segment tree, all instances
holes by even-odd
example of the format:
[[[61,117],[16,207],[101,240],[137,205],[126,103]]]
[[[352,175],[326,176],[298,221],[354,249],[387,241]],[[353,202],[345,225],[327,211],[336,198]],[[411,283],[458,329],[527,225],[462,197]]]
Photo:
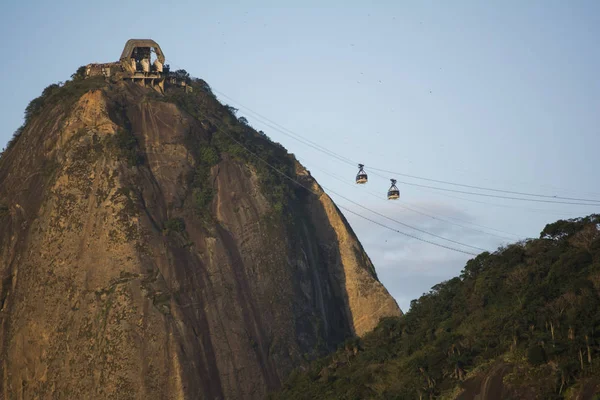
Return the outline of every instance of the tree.
[[[178,69],[170,74],[179,80],[182,80],[186,82],[188,84],[192,83],[191,82],[190,74],[185,70],[183,69]]]
[[[86,66],[80,66],[76,71],[75,73],[71,75],[71,79],[75,80],[84,79],[86,76]]]
[[[235,116],[238,111],[238,109],[234,107],[227,104],[224,107],[226,108],[228,112]]]
[[[305,379],[314,371],[298,376],[278,399],[310,398],[305,393],[310,393],[315,398],[426,398],[449,395],[469,373],[481,378],[489,374],[499,362],[511,364],[513,368],[508,385],[529,394],[540,393],[539,398],[556,398],[571,386],[596,373],[600,324],[600,238],[598,234],[599,215],[591,215],[583,218],[559,221],[546,226],[538,239],[509,245],[493,253],[483,253],[467,263],[460,277],[433,286],[430,292],[411,302],[410,310],[403,317],[382,320],[375,330],[361,339],[360,350],[354,355],[353,347],[346,345],[331,358],[347,360],[345,364],[328,368],[328,381]],[[384,396],[375,397],[372,388]],[[522,398],[535,398],[530,394]],[[345,383],[335,387],[335,382]]]

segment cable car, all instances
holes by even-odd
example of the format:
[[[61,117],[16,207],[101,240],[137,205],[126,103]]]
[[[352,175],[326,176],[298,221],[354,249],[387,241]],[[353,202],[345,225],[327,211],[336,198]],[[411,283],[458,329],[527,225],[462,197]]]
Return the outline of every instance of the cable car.
[[[368,179],[368,177],[366,173],[363,168],[365,166],[362,164],[358,164],[359,169],[358,173],[356,177],[356,183],[358,184],[362,184],[367,183]]]
[[[390,179],[391,183],[391,186],[388,191],[388,199],[391,200],[396,200],[400,197],[399,194],[399,190],[396,186],[396,180],[394,179]]]

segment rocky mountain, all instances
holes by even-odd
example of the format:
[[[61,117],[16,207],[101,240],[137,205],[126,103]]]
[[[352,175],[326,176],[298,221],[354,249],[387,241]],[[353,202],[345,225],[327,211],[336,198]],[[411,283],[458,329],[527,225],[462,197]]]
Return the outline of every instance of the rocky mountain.
[[[386,318],[370,333],[362,337],[347,340],[340,350],[313,362],[310,368],[299,368],[284,385],[284,389],[271,398],[286,400],[313,399],[389,399],[526,400],[541,399],[594,400],[600,397],[600,214],[581,218],[558,221],[546,226],[538,239],[531,239],[507,246],[493,253],[485,252],[467,262],[460,276],[434,286],[431,291],[411,303],[410,310],[401,318]]]
[[[378,280],[373,265],[343,215],[307,171],[290,153],[236,117],[234,109],[220,104],[204,81],[190,78],[186,89],[167,86],[164,93],[135,83],[99,77],[85,79],[75,74],[68,83],[50,86],[27,107],[25,125],[18,130],[0,160],[0,399],[260,399],[279,387],[293,369],[336,349],[346,338],[367,333],[377,325],[381,317],[401,316],[400,308]],[[284,174],[312,190],[308,191],[286,178]]]

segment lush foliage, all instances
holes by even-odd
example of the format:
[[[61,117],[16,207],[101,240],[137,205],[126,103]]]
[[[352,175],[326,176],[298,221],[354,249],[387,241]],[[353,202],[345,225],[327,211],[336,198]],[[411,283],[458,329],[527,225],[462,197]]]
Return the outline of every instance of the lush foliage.
[[[174,103],[201,122],[211,134],[209,140],[205,141],[190,137],[188,146],[199,163],[192,179],[193,197],[197,211],[205,210],[212,199],[212,188],[208,180],[210,169],[225,154],[253,166],[260,180],[262,186],[275,214],[284,216],[284,211],[296,197],[296,187],[282,175],[295,176],[294,168],[292,159],[281,145],[272,142],[264,133],[255,131],[244,117],[236,117],[237,109],[228,105],[221,105],[216,99],[207,83],[203,80],[190,78],[191,86],[195,89],[191,93],[175,90],[168,92],[166,100]],[[273,170],[269,165],[273,166],[279,173]]]
[[[129,166],[135,166],[140,165],[144,162],[144,158],[139,150],[138,141],[134,134],[127,129],[120,128],[111,138],[111,144],[116,149],[118,157],[124,160],[126,160]]]
[[[173,232],[180,233],[184,232],[185,230],[185,224],[183,219],[179,218],[171,218],[164,223],[163,234],[168,235]]]
[[[80,80],[85,79],[86,73],[86,66],[80,66],[76,71],[76,72],[71,75],[71,79],[74,80]]]
[[[192,82],[191,81],[190,75],[187,71],[183,69],[180,69],[170,73],[171,75],[179,80],[183,80],[184,81],[188,84]]]
[[[210,180],[210,169],[219,162],[219,154],[216,148],[207,143],[192,143],[188,146],[194,150],[195,158],[197,163],[190,180],[190,186],[192,189],[193,204],[197,214],[205,219],[209,218],[209,206],[213,198],[214,194],[212,183]]]
[[[513,244],[494,253],[483,253],[468,262],[460,276],[434,286],[431,291],[412,303],[409,312],[402,318],[383,320],[373,332],[362,339],[346,343],[337,353],[313,363],[307,371],[294,373],[276,398],[287,399],[331,398],[340,399],[388,399],[449,398],[459,385],[495,363],[502,362],[510,366],[513,372],[504,378],[505,385],[523,398],[563,398],[568,389],[583,379],[597,379],[600,364],[600,214],[584,218],[556,222],[545,227],[540,238]]]

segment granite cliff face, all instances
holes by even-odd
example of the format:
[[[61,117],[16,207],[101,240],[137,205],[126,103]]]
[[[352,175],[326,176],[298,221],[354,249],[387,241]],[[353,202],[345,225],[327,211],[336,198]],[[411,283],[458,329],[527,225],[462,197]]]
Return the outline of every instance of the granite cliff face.
[[[382,317],[402,314],[396,303],[377,279],[373,266],[342,214],[305,169],[283,149],[232,116],[232,111],[218,103],[205,83],[196,80],[193,94],[170,89],[163,95],[130,83],[101,81],[88,91],[84,80],[53,89],[32,114],[22,132],[0,160],[0,397],[6,399],[126,398],[137,399],[258,399],[279,386],[293,368],[329,351],[353,334],[361,335],[372,329]],[[243,148],[253,151],[318,194],[311,194],[273,171]]]

